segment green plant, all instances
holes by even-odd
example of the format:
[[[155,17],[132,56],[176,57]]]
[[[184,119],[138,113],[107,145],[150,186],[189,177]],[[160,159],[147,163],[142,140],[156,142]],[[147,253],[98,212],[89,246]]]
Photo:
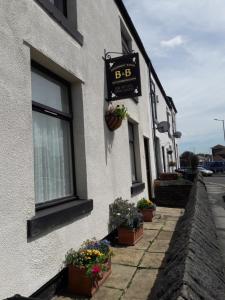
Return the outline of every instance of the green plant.
[[[112,105],[108,111],[108,113],[114,114],[114,115],[123,120],[130,115],[128,114],[127,109],[123,104],[121,105],[113,106]]]
[[[150,200],[144,198],[140,199],[137,203],[137,208],[140,209],[144,209],[148,208],[155,209],[156,207],[156,205]]]
[[[86,273],[89,277],[96,278],[100,278],[103,272],[108,270],[106,264],[109,260],[113,254],[110,248],[109,242],[106,240],[97,241],[95,238],[90,240],[86,240],[81,246],[79,250],[70,249],[66,254],[65,259],[65,263],[68,267],[68,265],[72,265],[77,267],[86,269]]]
[[[129,228],[139,228],[142,224],[143,223],[142,216],[138,211],[138,209],[136,208],[134,203],[130,203],[128,200],[124,200],[121,198],[117,198],[110,206],[110,224],[112,229],[114,229],[120,226],[121,226]]]

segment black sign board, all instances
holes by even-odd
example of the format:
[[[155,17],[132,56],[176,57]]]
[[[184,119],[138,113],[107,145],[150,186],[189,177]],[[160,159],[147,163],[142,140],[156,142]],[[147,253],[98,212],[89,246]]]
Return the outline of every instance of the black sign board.
[[[107,83],[108,95],[107,100],[112,101],[127,98],[131,98],[141,96],[141,84],[140,79],[139,58],[138,53],[134,53],[130,54],[126,54],[122,56],[113,58],[109,58],[105,60],[106,68]]]

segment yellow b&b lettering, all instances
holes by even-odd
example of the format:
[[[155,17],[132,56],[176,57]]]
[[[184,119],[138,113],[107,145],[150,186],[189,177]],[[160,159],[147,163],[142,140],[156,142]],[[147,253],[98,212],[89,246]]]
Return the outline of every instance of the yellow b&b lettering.
[[[125,75],[126,77],[130,77],[132,75],[131,70],[132,69],[125,69]]]
[[[121,72],[119,71],[115,71],[115,78],[117,79],[121,78]]]

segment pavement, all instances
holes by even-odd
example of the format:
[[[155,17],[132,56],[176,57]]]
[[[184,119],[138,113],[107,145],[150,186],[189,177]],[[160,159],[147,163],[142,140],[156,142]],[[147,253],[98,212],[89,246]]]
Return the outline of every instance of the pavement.
[[[116,246],[112,247],[115,254],[112,259],[112,273],[92,299],[97,300],[126,300],[130,299],[135,300],[151,300],[151,291],[157,279],[157,275],[164,266],[164,259],[167,254],[170,242],[178,220],[183,213],[183,209],[157,207],[157,213],[152,222],[144,223],[144,237],[134,246]],[[59,296],[54,298],[54,300],[67,300],[88,299],[77,297]]]
[[[224,264],[225,267],[225,174],[216,174],[211,177],[208,177],[204,179],[206,184],[208,194],[210,202],[212,209],[214,220],[216,227],[218,239]]]

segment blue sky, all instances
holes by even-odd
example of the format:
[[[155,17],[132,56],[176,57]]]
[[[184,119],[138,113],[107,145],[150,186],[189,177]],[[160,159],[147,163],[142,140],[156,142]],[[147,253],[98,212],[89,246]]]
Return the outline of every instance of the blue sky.
[[[225,119],[225,6],[225,1],[218,0],[123,0],[126,7],[149,55],[164,88],[167,94],[172,97],[176,106],[178,111],[177,118],[177,129],[183,133],[180,143],[180,152],[187,150],[198,152],[210,153],[210,147],[219,144],[224,144],[222,122],[214,121],[213,118]]]

